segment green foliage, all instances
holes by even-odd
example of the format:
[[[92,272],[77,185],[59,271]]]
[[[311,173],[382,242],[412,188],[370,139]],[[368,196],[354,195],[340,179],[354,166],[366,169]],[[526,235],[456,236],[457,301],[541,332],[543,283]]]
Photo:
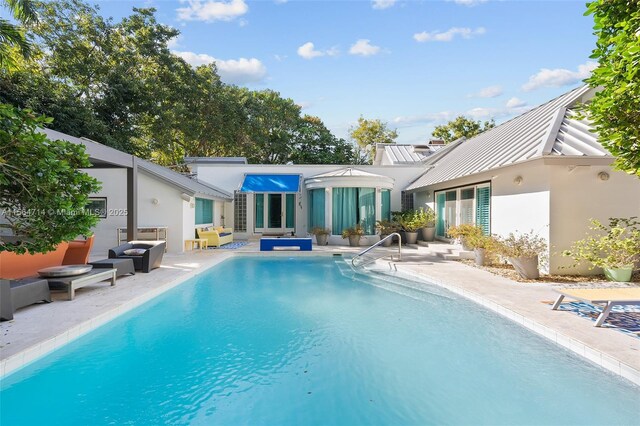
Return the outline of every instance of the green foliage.
[[[353,227],[347,228],[343,230],[341,235],[343,239],[347,239],[351,236],[363,236],[364,234],[364,230],[361,226],[360,224],[357,224]]]
[[[386,143],[384,144],[394,143],[398,135],[397,131],[388,129],[387,124],[379,119],[366,119],[361,116],[358,119],[358,125],[354,126],[349,129],[349,137],[356,143],[360,150],[358,154],[360,161],[356,161],[357,164],[368,162],[370,163],[375,157],[375,146],[379,143]]]
[[[455,226],[449,227],[446,234],[451,238],[458,239],[465,246],[471,246],[469,241],[475,241],[483,235],[483,228],[474,224],[463,224]]]
[[[470,138],[496,126],[494,120],[482,122],[472,120],[463,116],[459,116],[443,125],[436,126],[432,134],[433,138],[438,138],[444,140],[448,144],[462,137]]]
[[[506,237],[499,237],[496,239],[498,249],[501,255],[508,258],[533,257],[537,256],[541,257],[541,263],[544,263],[547,252],[548,245],[546,240],[538,235],[533,230],[523,234],[511,233]]]
[[[81,234],[89,234],[98,219],[85,210],[89,195],[101,189],[98,181],[77,169],[91,167],[83,146],[64,141],[50,141],[37,129],[51,122],[50,118],[34,115],[30,110],[21,110],[6,104],[0,104],[0,233],[3,237],[0,243],[0,250],[21,253],[28,251],[34,253],[52,251],[59,242],[70,240]]]
[[[590,228],[596,235],[589,235],[583,239],[575,242],[569,250],[563,251],[563,255],[573,258],[575,262],[572,267],[576,266],[583,262],[588,262],[591,270],[596,267],[615,269],[619,268],[632,267],[640,258],[640,221],[635,217],[629,218],[609,218],[609,225],[604,225],[600,221],[592,219]]]
[[[378,220],[380,221],[376,221],[376,223],[375,227],[378,232],[381,236],[386,235],[388,235],[398,231],[399,225],[396,223],[391,221],[385,220]]]
[[[309,232],[310,234],[318,236],[319,235],[330,235],[331,233],[331,231],[329,229],[320,227],[313,227]]]
[[[401,212],[395,214],[394,217],[397,221],[399,225],[404,231],[409,232],[416,232],[420,229],[428,226],[430,222],[431,217],[429,212],[433,210],[417,209],[415,210],[408,210]],[[435,221],[435,216],[433,218]]]
[[[640,177],[640,15],[640,3],[636,0],[597,0],[588,4],[586,15],[594,15],[594,33],[597,37],[596,46],[590,58],[598,59],[598,66],[587,81],[592,88],[601,88],[588,105],[589,112],[599,136],[599,140],[608,151],[616,157],[615,165],[619,169]]]
[[[30,40],[25,33],[25,29],[21,26],[13,23],[6,19],[0,17],[0,67],[7,68],[14,68],[17,57],[21,56],[25,58],[29,57],[32,47]],[[35,12],[33,0],[1,0],[0,6],[8,9],[15,20],[22,25],[27,25],[37,22],[37,13]]]
[[[350,163],[354,155],[352,145],[341,139],[335,138],[317,117],[301,116],[301,108],[292,101],[271,90],[253,91],[221,82],[214,64],[193,67],[171,52],[167,43],[179,35],[179,30],[159,23],[152,8],[134,9],[130,15],[118,21],[103,18],[97,8],[78,0],[60,0],[53,2],[36,3],[40,21],[32,27],[35,38],[31,60],[19,59],[14,69],[0,69],[0,101],[31,109],[54,118],[50,126],[56,130],[75,136],[88,138],[123,151],[167,165],[181,165],[185,156],[244,156],[252,163],[283,164],[289,162],[302,164],[325,163],[341,164]]]

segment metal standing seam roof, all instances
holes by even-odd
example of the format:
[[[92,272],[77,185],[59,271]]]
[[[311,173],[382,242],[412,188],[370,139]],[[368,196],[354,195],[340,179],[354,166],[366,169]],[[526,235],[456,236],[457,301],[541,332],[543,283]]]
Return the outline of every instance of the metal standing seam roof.
[[[418,145],[404,144],[377,144],[376,149],[383,155],[387,155],[392,164],[410,165],[421,164],[425,161],[425,159],[442,148],[441,146]],[[378,156],[377,155],[375,164],[379,164]]]
[[[145,172],[154,176],[192,195],[197,194],[206,195],[227,200],[232,200],[233,196],[225,191],[210,185],[199,182],[172,170],[99,143],[86,138],[80,138],[50,129],[43,128],[39,130],[52,140],[64,140],[76,144],[85,146],[86,152],[89,156],[92,162],[118,167],[129,168],[133,167],[134,163],[134,159],[139,168]]]
[[[547,156],[573,156],[612,157],[598,142],[597,136],[590,127],[589,121],[578,117],[575,110],[579,103],[588,98],[593,90],[586,86],[582,86],[531,110],[477,136],[455,144],[451,144],[426,160],[424,164],[430,167],[421,176],[408,186],[405,190],[412,190],[509,165]]]

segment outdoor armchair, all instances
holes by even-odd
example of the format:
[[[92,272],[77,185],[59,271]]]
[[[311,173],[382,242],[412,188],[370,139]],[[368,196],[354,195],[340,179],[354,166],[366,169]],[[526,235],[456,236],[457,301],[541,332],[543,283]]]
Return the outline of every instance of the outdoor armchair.
[[[136,271],[141,271],[147,273],[161,265],[166,245],[165,241],[131,241],[116,247],[109,250],[108,257],[111,259],[115,258],[120,259],[132,259],[134,263],[134,267]],[[144,252],[140,255],[129,255],[124,252],[131,249],[144,249]]]

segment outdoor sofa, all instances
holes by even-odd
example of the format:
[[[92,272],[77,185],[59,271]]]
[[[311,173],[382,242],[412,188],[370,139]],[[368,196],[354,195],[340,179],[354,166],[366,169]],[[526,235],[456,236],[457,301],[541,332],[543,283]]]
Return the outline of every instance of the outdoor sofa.
[[[207,239],[209,247],[213,246],[215,247],[219,247],[222,245],[233,242],[233,232],[232,228],[216,227],[210,227],[208,228],[200,228],[196,229],[197,234],[198,238]]]
[[[20,308],[40,302],[51,303],[50,291],[47,280],[38,278],[26,278],[18,280],[0,280],[0,320],[11,320],[15,311]]]
[[[147,273],[161,265],[166,246],[166,241],[131,241],[109,250],[108,255],[109,259],[130,259],[133,261],[135,270]],[[141,254],[129,254],[124,252],[132,249],[140,249]]]

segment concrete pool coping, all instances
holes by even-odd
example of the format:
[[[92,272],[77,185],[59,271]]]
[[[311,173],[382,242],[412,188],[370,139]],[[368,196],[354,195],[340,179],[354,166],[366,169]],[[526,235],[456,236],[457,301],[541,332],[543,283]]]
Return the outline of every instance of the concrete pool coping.
[[[138,273],[133,276],[120,278],[116,287],[98,285],[79,290],[75,301],[67,302],[53,293],[56,302],[46,305],[34,305],[16,312],[14,320],[0,323],[0,379],[36,360],[196,276],[213,266],[237,255],[286,256],[306,256],[352,254],[360,249],[341,246],[314,247],[312,252],[285,251],[261,253],[256,243],[232,251],[212,250],[165,257],[163,268],[148,274]],[[403,262],[394,263],[400,273],[440,286],[482,305],[598,365],[640,386],[640,340],[611,328],[594,328],[593,322],[564,311],[552,311],[549,305],[541,302],[555,299],[554,287],[546,283],[536,284],[518,283],[460,263],[440,259],[424,248],[418,247],[403,250]],[[388,260],[380,264],[388,268]],[[419,288],[420,282],[413,281]]]

